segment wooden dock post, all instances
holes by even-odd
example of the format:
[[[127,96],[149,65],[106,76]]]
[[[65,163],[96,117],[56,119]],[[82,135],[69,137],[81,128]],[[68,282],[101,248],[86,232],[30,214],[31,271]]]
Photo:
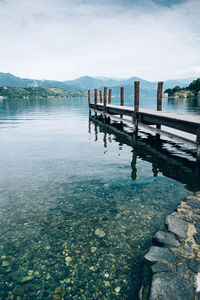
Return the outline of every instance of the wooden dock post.
[[[162,111],[162,94],[163,86],[163,82],[159,81],[161,82],[158,82],[157,93],[157,111]],[[156,125],[157,130],[158,129],[161,129],[161,125]],[[158,138],[160,138],[160,134],[156,134],[156,138],[160,139]]]
[[[88,106],[90,107],[91,98],[91,94],[89,89],[88,91]],[[91,110],[89,108],[89,114],[91,117]]]
[[[103,100],[102,95],[102,91],[100,89],[99,93],[100,97],[100,103],[102,103],[102,98]]]
[[[121,87],[120,90],[120,105],[123,106],[124,106],[124,87]],[[120,115],[121,118],[123,118],[123,115]],[[121,126],[123,124],[122,120],[121,122]]]
[[[120,90],[120,105],[123,106],[124,106],[124,87],[121,87]]]
[[[133,122],[133,132],[137,133],[138,129],[138,126],[137,113],[139,110],[139,88],[140,82],[138,81],[134,81],[134,107]]]
[[[163,82],[158,82],[157,95],[157,111],[162,111],[162,94],[163,86]]]
[[[104,113],[106,113],[107,97],[107,87],[104,87]]]
[[[111,104],[111,94],[112,90],[110,88],[109,91],[109,95],[108,104]]]
[[[94,108],[96,111],[97,99],[97,89],[95,89],[94,92]],[[97,116],[97,112],[95,112],[95,116]]]

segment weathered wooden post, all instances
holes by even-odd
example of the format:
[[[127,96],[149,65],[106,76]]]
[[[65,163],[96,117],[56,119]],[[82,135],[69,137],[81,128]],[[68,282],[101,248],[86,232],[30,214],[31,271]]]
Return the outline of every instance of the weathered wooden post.
[[[106,112],[107,98],[107,87],[104,87],[104,115]]]
[[[157,111],[162,111],[162,94],[163,86],[163,82],[158,82],[157,95]]]
[[[88,101],[89,111],[89,115],[91,115],[90,105],[91,97],[90,90],[88,90]]]
[[[89,89],[88,91],[88,105],[90,105],[91,98],[91,94]]]
[[[110,88],[109,91],[109,95],[108,104],[111,104],[111,94],[112,90]]]
[[[139,86],[140,82],[138,81],[134,81],[134,106],[133,121],[133,132],[137,133],[138,129],[138,126],[137,113],[139,110]]]
[[[100,89],[99,93],[100,97],[100,103],[102,103],[102,91]]]
[[[121,87],[120,90],[120,105],[123,106],[124,106],[124,87]],[[123,115],[120,115],[121,118],[123,118]],[[124,124],[122,122],[121,120],[121,124]]]
[[[162,94],[163,86],[163,82],[159,81],[161,82],[158,82],[157,93],[157,111],[162,111]],[[158,129],[161,129],[161,125],[156,125],[157,130]],[[155,137],[160,138],[160,135],[158,134],[155,135],[157,136]]]
[[[124,87],[121,87],[120,90],[120,105],[123,106],[124,106]]]
[[[94,108],[96,111],[97,99],[97,89],[95,89],[94,92]],[[95,116],[97,116],[97,112],[95,112]]]

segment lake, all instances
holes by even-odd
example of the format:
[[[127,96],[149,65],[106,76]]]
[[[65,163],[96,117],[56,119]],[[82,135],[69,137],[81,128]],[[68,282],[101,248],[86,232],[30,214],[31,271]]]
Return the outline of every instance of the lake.
[[[51,99],[20,99],[0,100],[0,157],[0,258],[0,299],[104,299],[137,299],[137,294],[140,287],[143,257],[150,247],[153,234],[164,226],[165,217],[173,211],[184,197],[200,189],[200,178],[194,173],[195,167],[194,153],[188,149],[182,150],[179,143],[162,139],[156,145],[154,137],[142,132],[138,140],[133,140],[128,136],[100,123],[89,119],[87,98]],[[192,100],[187,101],[170,99],[163,102],[163,110],[194,114],[200,114],[198,101]],[[154,99],[142,100],[141,107],[153,108],[156,106]],[[129,99],[125,105],[132,105],[133,100]],[[118,99],[114,98],[117,104]]]

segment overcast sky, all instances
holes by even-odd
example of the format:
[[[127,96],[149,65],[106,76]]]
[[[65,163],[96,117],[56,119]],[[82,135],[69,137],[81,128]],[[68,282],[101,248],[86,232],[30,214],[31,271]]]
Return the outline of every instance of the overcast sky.
[[[106,0],[26,0],[0,0],[0,72],[8,72],[21,77],[43,79],[66,80],[86,75],[95,76],[120,77],[125,78],[136,76],[149,80],[162,80],[195,76],[200,76],[200,0],[194,0]]]

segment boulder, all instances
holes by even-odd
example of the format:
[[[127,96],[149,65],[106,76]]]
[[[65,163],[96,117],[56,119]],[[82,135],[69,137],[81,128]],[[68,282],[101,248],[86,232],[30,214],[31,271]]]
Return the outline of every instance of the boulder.
[[[154,246],[152,246],[147,254],[144,256],[146,260],[150,261],[151,262],[155,262],[170,263],[174,263],[175,261],[174,257],[171,251],[167,248],[160,247]]]
[[[187,236],[188,229],[188,225],[187,222],[181,219],[171,215],[166,218],[166,223],[168,227],[168,230],[180,237],[182,238],[186,238]]]
[[[174,247],[178,247],[180,246],[180,242],[174,237],[174,235],[163,231],[159,231],[155,234],[154,239],[160,243]]]
[[[171,272],[168,272],[164,274],[162,273],[157,273],[153,275],[151,291],[150,292],[150,300],[156,300],[160,299],[165,300],[170,300],[174,299],[179,300],[190,300],[194,298],[194,290],[183,277],[180,277]]]

